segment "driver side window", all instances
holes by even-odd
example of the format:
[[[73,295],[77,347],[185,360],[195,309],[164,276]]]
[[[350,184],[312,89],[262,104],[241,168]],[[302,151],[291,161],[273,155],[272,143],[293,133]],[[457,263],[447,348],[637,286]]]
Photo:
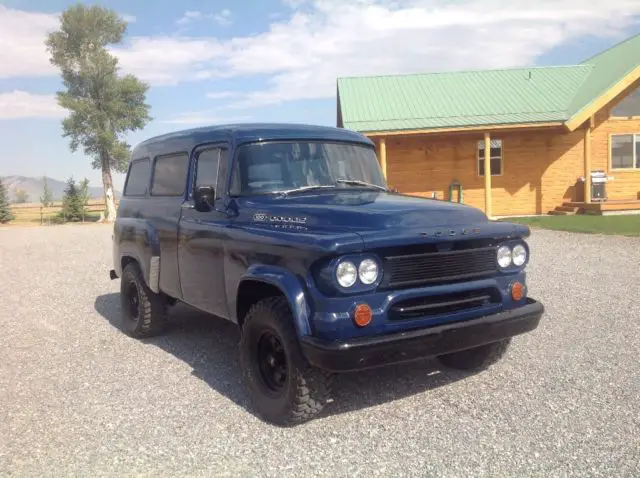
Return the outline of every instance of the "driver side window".
[[[221,162],[226,160],[226,149],[218,148],[214,148],[199,152],[196,159],[195,186],[196,189],[201,186],[215,186],[216,198],[220,198],[223,193],[223,186],[222,176],[224,172],[221,169]]]

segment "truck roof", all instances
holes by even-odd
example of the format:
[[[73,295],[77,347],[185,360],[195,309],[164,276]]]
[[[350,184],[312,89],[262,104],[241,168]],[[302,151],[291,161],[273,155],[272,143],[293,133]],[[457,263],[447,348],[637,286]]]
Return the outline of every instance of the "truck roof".
[[[250,142],[273,140],[325,140],[358,142],[364,144],[373,145],[372,141],[363,134],[346,129],[333,127],[301,124],[277,123],[244,123],[242,124],[232,124],[208,126],[177,131],[150,138],[137,145],[135,151],[145,154],[159,154],[157,150],[189,150],[197,144],[219,141],[232,141],[239,144]]]

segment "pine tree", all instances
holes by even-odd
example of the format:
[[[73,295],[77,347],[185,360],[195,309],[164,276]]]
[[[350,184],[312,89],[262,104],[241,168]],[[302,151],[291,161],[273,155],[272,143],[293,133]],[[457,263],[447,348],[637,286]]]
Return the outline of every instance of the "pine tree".
[[[11,211],[9,207],[9,201],[7,191],[1,179],[0,180],[0,223],[4,224],[14,219],[15,218]]]
[[[40,196],[40,201],[43,207],[48,207],[52,206],[53,200],[52,194],[51,191],[48,186],[47,178],[43,176],[43,194],[44,195]]]
[[[62,209],[60,213],[66,220],[81,220],[83,216],[83,208],[80,190],[76,184],[75,180],[72,178],[67,179],[67,188],[65,189],[62,204]]]

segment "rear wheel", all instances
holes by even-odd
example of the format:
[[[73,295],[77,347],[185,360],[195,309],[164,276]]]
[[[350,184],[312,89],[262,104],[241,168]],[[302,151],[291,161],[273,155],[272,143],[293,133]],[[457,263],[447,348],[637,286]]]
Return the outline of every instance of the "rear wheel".
[[[162,332],[166,320],[167,308],[167,299],[161,294],[156,294],[147,286],[137,263],[130,263],[124,268],[121,280],[121,321],[122,329],[129,335],[136,338],[142,338],[154,336]]]
[[[509,338],[496,342],[487,344],[473,348],[439,356],[438,359],[446,366],[455,369],[470,371],[486,369],[501,359],[510,345],[511,339]]]
[[[321,411],[330,397],[330,374],[311,366],[302,354],[287,301],[281,297],[272,297],[259,302],[250,309],[244,321],[240,346],[241,367],[254,408],[261,417],[274,424],[285,426],[303,422],[312,418]]]

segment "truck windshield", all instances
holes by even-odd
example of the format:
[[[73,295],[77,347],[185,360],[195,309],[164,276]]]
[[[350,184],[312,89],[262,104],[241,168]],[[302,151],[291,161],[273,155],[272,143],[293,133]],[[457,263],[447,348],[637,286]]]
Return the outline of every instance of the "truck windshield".
[[[231,195],[238,196],[278,193],[287,193],[336,188],[341,189],[363,188],[368,189],[387,189],[373,148],[362,145],[343,143],[309,142],[266,142],[240,146],[233,168]]]

